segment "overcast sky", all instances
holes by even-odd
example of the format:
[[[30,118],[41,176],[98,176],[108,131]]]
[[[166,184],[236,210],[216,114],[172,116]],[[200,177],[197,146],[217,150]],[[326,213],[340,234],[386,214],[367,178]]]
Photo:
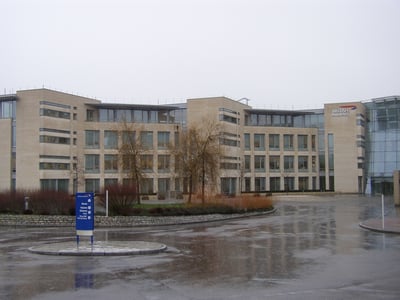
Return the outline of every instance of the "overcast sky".
[[[184,101],[188,98],[215,96],[226,96],[236,100],[245,97],[250,99],[249,105],[255,108],[291,109],[306,108],[323,108],[323,103],[336,102],[360,101],[383,96],[400,95],[400,0],[130,0],[0,0],[0,94],[25,89],[44,87],[95,98],[108,102],[163,104]]]

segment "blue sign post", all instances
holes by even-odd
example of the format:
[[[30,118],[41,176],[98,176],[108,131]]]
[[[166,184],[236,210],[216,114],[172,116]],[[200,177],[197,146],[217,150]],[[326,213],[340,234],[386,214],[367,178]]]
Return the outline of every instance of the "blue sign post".
[[[91,243],[93,247],[94,220],[94,193],[76,193],[76,226],[77,246],[79,246],[79,238],[82,234],[82,236],[91,236]]]

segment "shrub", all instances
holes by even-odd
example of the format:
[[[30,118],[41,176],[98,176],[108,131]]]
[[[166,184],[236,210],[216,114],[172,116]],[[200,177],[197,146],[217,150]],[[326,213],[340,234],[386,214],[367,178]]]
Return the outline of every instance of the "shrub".
[[[74,198],[69,196],[68,192],[56,191],[44,191],[36,190],[26,194],[30,195],[29,196],[29,207],[35,214],[52,215],[67,215],[71,213],[75,206]]]
[[[0,193],[0,212],[3,213],[22,213],[25,208],[24,203],[24,193],[21,191],[4,191]]]
[[[18,190],[14,192],[7,191],[0,193],[0,212],[4,213],[33,214],[69,214],[72,209],[74,210],[74,201],[66,192],[54,191],[26,190]],[[25,206],[25,197],[29,197],[27,210]]]
[[[134,184],[128,185],[115,184],[107,187],[108,193],[108,203],[109,211],[110,215],[125,215],[125,216],[133,214],[133,207],[136,202],[137,196],[136,188]],[[100,202],[105,206],[105,190],[103,194],[104,195],[100,198]]]
[[[229,207],[237,211],[235,212],[254,210],[261,210],[270,209],[273,207],[272,198],[270,195],[262,196],[260,194],[250,195],[243,195],[234,197],[230,196],[220,195],[216,195],[215,197],[206,199],[205,205],[211,205],[220,206],[219,210],[226,211],[230,210],[225,207]],[[194,203],[200,203],[198,199],[195,198]],[[222,209],[223,206],[226,209]]]

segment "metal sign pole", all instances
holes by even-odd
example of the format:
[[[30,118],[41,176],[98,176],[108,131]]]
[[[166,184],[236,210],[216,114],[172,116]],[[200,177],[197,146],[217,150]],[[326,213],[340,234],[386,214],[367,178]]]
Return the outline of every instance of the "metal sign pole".
[[[108,190],[106,190],[106,217],[110,216],[109,215],[108,210],[109,212],[108,203]]]
[[[382,214],[382,229],[385,229],[385,223],[384,208],[384,195],[382,192],[381,198]]]

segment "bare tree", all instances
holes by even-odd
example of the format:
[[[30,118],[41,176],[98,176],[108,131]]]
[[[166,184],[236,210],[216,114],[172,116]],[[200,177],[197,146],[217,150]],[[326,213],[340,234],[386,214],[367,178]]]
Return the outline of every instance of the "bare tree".
[[[145,150],[140,137],[140,129],[135,127],[135,124],[128,123],[124,121],[119,124],[118,133],[121,139],[121,143],[119,149],[120,160],[122,163],[122,168],[124,171],[128,171],[128,179],[131,179],[130,185],[133,184],[136,190],[136,200],[139,205],[140,203],[140,183],[144,176],[143,167],[140,159]]]
[[[75,157],[72,165],[72,169],[70,169],[70,177],[72,178],[73,186],[73,195],[74,195],[78,192],[79,188],[80,187],[84,186],[85,178],[85,171],[84,160],[81,158]]]
[[[173,147],[172,151],[175,155],[175,167],[177,172],[184,178],[188,178],[189,190],[189,196],[188,201],[190,204],[192,193],[199,182],[201,185],[201,194],[202,202],[205,203],[205,189],[207,182],[215,182],[219,168],[219,159],[222,154],[222,150],[219,144],[220,130],[219,125],[213,122],[205,121],[203,126],[192,126],[185,131],[182,131],[179,136],[179,142]]]

